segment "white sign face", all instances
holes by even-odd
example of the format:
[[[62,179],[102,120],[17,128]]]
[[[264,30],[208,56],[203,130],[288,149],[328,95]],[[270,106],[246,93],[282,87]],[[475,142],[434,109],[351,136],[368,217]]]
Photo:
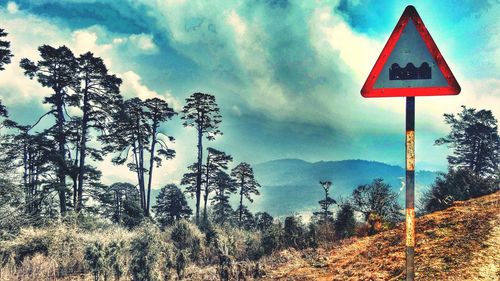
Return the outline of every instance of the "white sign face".
[[[417,29],[413,21],[409,20],[399,39],[386,62],[379,75],[373,88],[407,88],[430,87],[444,87],[448,86],[448,81],[446,80]]]

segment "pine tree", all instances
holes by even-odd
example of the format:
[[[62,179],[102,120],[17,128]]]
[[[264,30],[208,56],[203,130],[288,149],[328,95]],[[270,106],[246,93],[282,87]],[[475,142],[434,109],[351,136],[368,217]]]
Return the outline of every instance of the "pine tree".
[[[117,111],[121,98],[119,88],[122,81],[114,75],[108,74],[108,70],[101,58],[95,57],[90,51],[77,58],[78,66],[78,76],[80,84],[78,93],[79,97],[79,106],[82,111],[82,116],[80,122],[78,122],[79,131],[77,150],[79,152],[77,164],[77,197],[75,209],[79,212],[83,206],[83,198],[84,180],[87,172],[90,168],[86,166],[86,161],[88,155],[95,160],[102,161],[103,151],[100,149],[88,147],[88,142],[91,141],[90,130],[93,129],[105,134],[108,129],[113,113]]]
[[[451,131],[446,137],[436,140],[435,145],[446,145],[453,149],[453,155],[448,156],[448,161],[451,167],[456,168],[464,167],[469,169],[481,176],[493,175],[499,172],[500,154],[500,138],[498,132],[497,121],[490,110],[479,110],[462,106],[462,111],[455,116],[454,114],[445,114],[445,123],[451,126]]]
[[[175,157],[175,151],[169,148],[166,140],[173,143],[174,138],[159,131],[160,124],[169,120],[175,115],[178,114],[164,101],[157,98],[150,99],[147,99],[144,104],[148,111],[151,129],[151,136],[149,152],[150,156],[147,192],[147,205],[146,207],[148,214],[151,207],[151,193],[152,183],[154,164],[159,167],[162,163],[162,157],[167,160],[171,159]]]
[[[158,221],[163,228],[174,223],[176,221],[183,219],[188,219],[192,213],[191,209],[188,205],[185,197],[181,190],[177,186],[173,184],[168,184],[160,190],[160,192],[157,198],[157,204],[152,208],[155,214]]]
[[[354,215],[354,209],[352,205],[348,202],[341,202],[339,205],[339,210],[334,224],[336,235],[339,239],[347,238],[353,236],[355,232],[356,221]]]
[[[226,223],[231,222],[231,217],[234,211],[229,202],[230,195],[237,191],[237,187],[233,179],[224,171],[218,171],[218,172],[214,180],[215,190],[215,195],[212,199],[213,205],[213,221],[221,225]]]
[[[1,151],[2,173],[19,169],[22,174],[22,185],[24,189],[25,199],[24,211],[31,216],[39,216],[42,211],[42,203],[43,199],[56,189],[49,188],[58,182],[53,182],[55,158],[53,156],[53,152],[56,148],[55,142],[49,139],[47,132],[37,133],[30,133],[31,126],[20,125],[12,120],[5,120],[4,124],[12,133],[4,136],[0,145]]]
[[[258,229],[263,232],[267,230],[273,225],[274,219],[269,213],[265,212],[259,212],[255,214],[255,222],[257,229]]]
[[[207,205],[209,194],[217,188],[217,182],[222,178],[218,178],[221,172],[225,173],[228,168],[228,163],[232,160],[232,156],[228,155],[221,151],[217,150],[213,148],[208,148],[207,157],[206,163],[203,171],[205,175],[204,186],[205,186],[203,195],[204,201],[204,218],[208,217],[207,216]],[[228,183],[220,182],[223,185]]]
[[[66,191],[67,193],[66,179],[68,167],[67,162],[66,118],[67,114],[67,110],[66,105],[70,105],[75,103],[75,95],[71,95],[71,89],[76,89],[78,86],[77,76],[78,70],[78,64],[73,54],[69,48],[65,46],[55,48],[48,45],[44,45],[38,48],[40,55],[42,59],[36,63],[25,58],[21,60],[20,65],[24,70],[25,75],[32,79],[36,76],[39,83],[53,90],[52,94],[44,99],[44,103],[49,104],[52,108],[44,115],[53,114],[57,122],[51,130],[58,145],[57,162],[56,160],[58,184],[57,188],[59,195],[59,201],[60,211],[63,215],[66,211]]]
[[[194,93],[186,99],[186,104],[182,110],[183,116],[181,117],[184,121],[183,125],[186,127],[194,127],[197,132],[197,138],[198,142],[197,146],[198,152],[197,158],[196,179],[196,188],[195,192],[196,198],[196,209],[195,214],[196,222],[199,223],[200,204],[201,198],[202,174],[203,144],[202,142],[204,134],[209,141],[214,140],[216,135],[223,134],[218,128],[221,119],[220,110],[213,95],[202,93]]]
[[[329,181],[320,181],[320,183],[325,192],[325,198],[319,201],[318,203],[320,204],[322,211],[320,212],[314,212],[314,216],[319,217],[320,217],[320,222],[324,223],[328,223],[332,221],[333,217],[333,214],[330,210],[329,212],[329,208],[332,204],[336,204],[336,201],[329,196],[329,190],[333,182]]]
[[[253,170],[251,166],[247,163],[243,162],[238,165],[231,171],[231,175],[235,180],[236,184],[239,189],[240,201],[238,209],[238,223],[241,228],[243,219],[243,214],[246,208],[243,204],[243,199],[244,197],[251,202],[253,202],[252,195],[260,195],[258,189],[261,185],[255,180]]]
[[[168,147],[168,143],[172,142],[174,138],[163,133],[161,135],[158,128],[162,123],[172,118],[176,113],[169,107],[167,103],[159,99],[149,99],[143,102],[138,98],[133,98],[128,100],[124,101],[119,112],[115,115],[111,133],[103,138],[108,145],[106,151],[117,151],[118,155],[111,160],[116,164],[123,164],[132,158],[131,162],[127,164],[130,170],[136,173],[140,193],[141,203],[145,216],[149,216],[150,208],[150,194],[154,163],[158,168],[162,163],[162,159],[172,159],[176,152]],[[149,154],[149,167],[145,164]],[[149,176],[148,184],[146,188],[146,175]]]
[[[2,37],[6,37],[9,33],[6,33],[4,29],[0,28],[0,71],[4,69],[4,65],[9,64],[11,63],[11,59],[13,56],[10,49],[10,42],[8,41],[1,40]]]
[[[0,28],[0,71],[5,70],[4,65],[9,64],[11,63],[11,59],[13,56],[10,49],[10,42],[8,41],[1,40],[1,38],[7,36],[8,32],[7,34],[4,29]],[[6,107],[2,104],[0,99],[0,117],[7,117],[7,111]]]

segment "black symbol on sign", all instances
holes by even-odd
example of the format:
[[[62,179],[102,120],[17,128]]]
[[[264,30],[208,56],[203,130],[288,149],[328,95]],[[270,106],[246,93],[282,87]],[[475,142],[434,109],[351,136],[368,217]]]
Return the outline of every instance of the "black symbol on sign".
[[[413,63],[409,63],[403,68],[400,67],[398,63],[394,63],[389,70],[389,80],[403,80],[432,79],[431,69],[428,63],[424,62],[418,68],[413,65]]]

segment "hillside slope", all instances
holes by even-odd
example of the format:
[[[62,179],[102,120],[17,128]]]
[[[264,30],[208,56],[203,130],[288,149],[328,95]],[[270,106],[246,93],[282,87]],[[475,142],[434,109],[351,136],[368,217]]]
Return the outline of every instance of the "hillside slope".
[[[463,202],[457,202],[451,207],[445,210],[427,215],[417,219],[416,280],[500,280],[500,192]],[[272,268],[265,280],[404,280],[405,276],[404,267],[404,224],[400,224],[397,228],[369,237],[348,240],[334,247],[330,253],[314,253],[287,251],[280,252],[271,260]]]

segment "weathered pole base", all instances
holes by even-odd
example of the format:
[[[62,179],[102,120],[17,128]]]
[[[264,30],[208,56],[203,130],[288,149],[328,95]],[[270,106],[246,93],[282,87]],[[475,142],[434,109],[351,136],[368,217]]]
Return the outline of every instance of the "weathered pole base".
[[[415,256],[415,214],[414,205],[415,169],[415,112],[415,97],[407,97],[406,100],[406,212],[405,210],[406,223],[406,281],[413,281],[415,277],[414,254]]]

